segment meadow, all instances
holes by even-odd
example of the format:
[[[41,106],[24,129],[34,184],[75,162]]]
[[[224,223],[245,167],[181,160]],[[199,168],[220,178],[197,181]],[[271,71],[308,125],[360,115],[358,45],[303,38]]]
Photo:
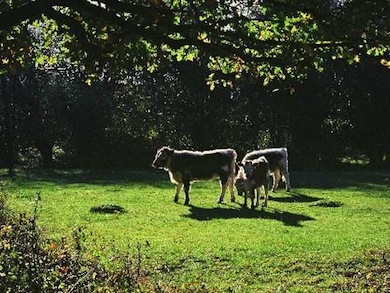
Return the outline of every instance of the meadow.
[[[173,203],[174,188],[165,172],[120,170],[112,171],[80,170],[41,170],[37,171],[18,171],[12,180],[2,174],[2,188],[8,195],[9,204],[15,212],[32,214],[38,197],[38,223],[48,238],[58,239],[75,231],[83,231],[85,250],[110,265],[110,256],[121,251],[141,254],[145,266],[154,267],[154,278],[166,286],[185,291],[224,292],[315,292],[350,291],[354,292],[385,291],[390,288],[390,171],[291,172],[292,191],[288,193],[281,189],[270,195],[269,207],[252,210],[243,208],[243,197],[237,197],[237,203],[230,203],[230,195],[226,194],[224,204],[218,204],[219,184],[215,181],[194,183],[190,192],[191,200],[190,205],[184,205],[184,193],[177,204]],[[98,210],[103,206],[118,208],[113,214],[108,210]]]

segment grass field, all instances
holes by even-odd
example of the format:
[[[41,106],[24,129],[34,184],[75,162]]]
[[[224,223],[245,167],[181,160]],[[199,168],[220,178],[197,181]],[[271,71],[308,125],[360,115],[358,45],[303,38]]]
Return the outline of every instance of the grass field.
[[[79,228],[87,235],[85,244],[90,251],[108,262],[109,256],[117,251],[135,251],[140,245],[145,265],[156,266],[156,277],[167,285],[186,291],[193,289],[215,292],[287,292],[376,291],[390,285],[390,172],[357,171],[353,172],[291,172],[292,192],[287,193],[281,189],[271,195],[268,208],[252,210],[242,208],[243,198],[237,197],[237,203],[231,203],[227,193],[224,204],[217,204],[219,185],[216,181],[194,183],[191,190],[191,205],[184,206],[183,194],[178,204],[173,203],[174,186],[168,182],[168,176],[165,172],[117,171],[50,170],[46,171],[18,171],[13,181],[2,175],[3,188],[9,196],[9,203],[14,211],[32,213],[38,191],[40,195],[38,222],[49,238],[59,238]],[[123,213],[97,213],[90,210],[101,205],[115,205],[125,209]]]

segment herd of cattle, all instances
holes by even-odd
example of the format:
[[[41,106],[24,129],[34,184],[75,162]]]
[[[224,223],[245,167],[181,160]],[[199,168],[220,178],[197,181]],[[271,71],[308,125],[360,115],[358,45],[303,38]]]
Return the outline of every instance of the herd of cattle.
[[[237,162],[237,152],[233,149],[219,149],[200,152],[201,151],[176,150],[169,147],[162,147],[157,152],[154,160],[152,164],[153,168],[162,169],[168,171],[171,182],[177,185],[174,200],[176,203],[179,198],[179,194],[184,185],[185,199],[185,204],[188,205],[190,200],[189,195],[190,185],[192,181],[202,180],[219,179],[221,184],[221,193],[218,202],[222,204],[227,187],[229,187],[232,202],[235,202],[234,189],[235,185],[238,194],[245,197],[245,201],[244,206],[247,207],[247,201],[248,195],[251,199],[251,207],[259,206],[260,190],[263,186],[265,195],[263,206],[267,206],[270,174],[272,174],[273,180],[272,191],[275,191],[281,178],[286,182],[286,190],[290,192],[290,179],[288,169],[288,156],[287,149],[283,147],[252,151],[245,155],[241,162]]]

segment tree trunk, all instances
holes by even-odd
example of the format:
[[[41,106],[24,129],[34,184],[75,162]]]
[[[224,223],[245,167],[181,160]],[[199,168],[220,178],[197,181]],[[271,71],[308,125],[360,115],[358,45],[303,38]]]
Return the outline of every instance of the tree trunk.
[[[2,155],[5,167],[8,169],[9,176],[14,174],[14,168],[16,164],[16,148],[15,117],[15,112],[12,91],[9,91],[9,87],[7,85],[7,81],[3,78],[1,81],[1,89],[0,93],[2,110],[3,114],[3,118],[1,122],[3,129],[1,137],[3,150]]]

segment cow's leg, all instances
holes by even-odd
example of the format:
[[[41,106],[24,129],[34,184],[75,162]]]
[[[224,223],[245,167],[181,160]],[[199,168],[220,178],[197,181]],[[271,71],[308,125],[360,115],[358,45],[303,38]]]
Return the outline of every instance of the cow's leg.
[[[247,204],[248,192],[245,191],[244,194],[244,208],[247,208]]]
[[[224,176],[220,176],[221,193],[219,199],[218,203],[222,203],[223,202],[225,193],[227,188],[228,178],[229,177]]]
[[[222,203],[224,201],[224,197],[226,190],[227,186],[226,182],[224,183],[221,182],[221,192],[218,203]]]
[[[235,202],[234,186],[234,177],[229,177],[228,182],[228,184],[230,192],[231,198],[231,202]]]
[[[190,182],[188,181],[183,183],[184,184],[185,200],[184,204],[187,205],[189,204],[190,200],[189,194],[190,186]]]
[[[273,186],[272,191],[275,192],[278,187],[279,182],[281,178],[280,171],[281,170],[277,169],[275,171],[274,169],[273,176]]]
[[[286,158],[286,161],[282,161],[281,163],[280,170],[285,180],[286,187],[285,187],[287,192],[289,192],[291,188],[290,183],[290,179],[288,167],[288,162]]]
[[[251,208],[254,209],[255,207],[254,201],[255,199],[255,190],[254,188],[251,192],[250,197],[251,195]]]
[[[182,183],[177,183],[176,186],[176,192],[174,198],[174,202],[177,203],[179,199],[179,195],[183,185]]]
[[[267,206],[268,200],[269,183],[268,176],[267,178],[267,179],[264,184],[264,193],[265,193],[263,206]]]
[[[264,193],[265,191],[264,201],[262,205],[262,206],[267,207],[268,201],[268,188],[265,184],[264,186]]]
[[[287,192],[289,192],[291,188],[290,185],[290,178],[289,173],[287,169],[284,169],[282,172],[285,179],[286,189]]]
[[[260,206],[259,205],[260,191],[260,187],[256,188],[256,194],[257,192],[256,197],[256,207]]]

